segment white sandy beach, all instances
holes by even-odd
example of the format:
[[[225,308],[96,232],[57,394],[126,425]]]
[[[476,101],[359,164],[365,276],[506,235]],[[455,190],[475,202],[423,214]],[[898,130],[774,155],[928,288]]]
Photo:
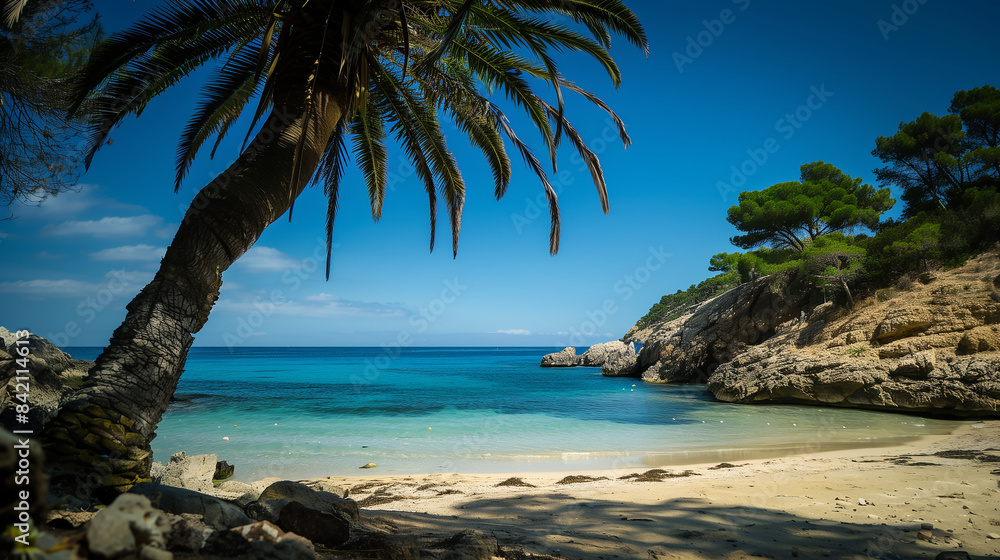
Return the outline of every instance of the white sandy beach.
[[[326,477],[328,481],[348,487],[366,516],[384,518],[385,525],[430,541],[470,528],[496,536],[502,546],[519,548],[529,554],[588,560],[620,558],[669,559],[720,558],[933,558],[945,551],[965,551],[973,558],[1000,558],[1000,421],[967,422],[948,436],[930,436],[899,447],[845,450],[778,458],[750,460],[719,468],[714,463],[666,467],[661,481],[622,479],[634,470],[597,470],[567,473],[448,474],[393,476]],[[559,483],[565,476],[607,477],[598,481]],[[497,486],[509,478],[519,478],[530,486]]]

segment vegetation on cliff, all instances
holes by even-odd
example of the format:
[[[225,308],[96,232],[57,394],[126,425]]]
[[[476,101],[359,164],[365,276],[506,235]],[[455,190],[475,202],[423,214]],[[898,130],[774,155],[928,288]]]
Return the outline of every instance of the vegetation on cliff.
[[[729,208],[727,218],[742,234],[731,238],[733,245],[750,251],[716,254],[710,258],[709,271],[721,273],[683,291],[662,297],[635,325],[639,329],[680,316],[695,305],[760,276],[786,272],[852,307],[857,293],[868,293],[936,267],[956,267],[1000,240],[1000,90],[988,85],[955,93],[946,116],[940,117],[925,112],[913,121],[901,123],[893,136],[878,136],[873,154],[887,165],[874,170],[880,189],[876,189],[822,161],[802,165],[800,180],[776,184],[759,191],[741,192],[738,205]],[[903,206],[901,218],[880,221],[881,215],[894,206],[889,187],[900,189]],[[852,233],[864,228],[873,234]]]

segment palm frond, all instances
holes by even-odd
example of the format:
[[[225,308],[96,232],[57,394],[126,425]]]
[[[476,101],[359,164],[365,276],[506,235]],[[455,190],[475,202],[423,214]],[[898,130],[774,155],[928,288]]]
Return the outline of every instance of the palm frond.
[[[491,107],[503,132],[511,141],[521,154],[526,164],[531,168],[542,183],[547,200],[550,213],[550,234],[549,238],[550,254],[554,255],[558,252],[560,240],[561,224],[560,211],[558,205],[558,197],[538,159],[527,145],[519,139],[500,108],[491,103]]]
[[[75,107],[82,103],[88,93],[97,89],[105,79],[126,66],[132,60],[145,55],[152,50],[168,45],[184,46],[188,52],[195,52],[199,49],[214,51],[213,55],[221,54],[229,46],[248,42],[259,33],[261,25],[271,16],[271,2],[264,0],[170,0],[163,5],[155,7],[153,12],[126,30],[114,34],[99,45],[91,55],[85,68],[76,85],[78,93]]]
[[[619,132],[619,134],[625,148],[631,145],[631,138],[627,133],[624,121],[602,100],[592,93],[579,87],[574,83],[560,77],[560,83],[572,91],[579,94],[595,105],[605,111],[611,118]]]
[[[316,85],[320,75],[320,69],[327,43],[327,34],[334,7],[332,3],[328,10],[319,47],[312,65],[312,71],[307,80],[302,121],[302,129],[296,143],[291,164],[292,169],[290,181],[289,220],[291,220],[291,206],[294,202],[302,171],[302,158],[307,139],[314,136],[307,131],[313,124],[314,113],[315,109]]]
[[[381,108],[383,118],[394,118],[392,129],[414,167],[415,172],[424,185],[428,197],[430,210],[430,250],[433,251],[435,243],[437,202],[435,178],[425,155],[423,145],[429,141],[418,116],[414,114],[408,99],[412,100],[412,94],[405,99],[401,92],[402,84],[374,58],[370,61],[371,75],[371,88],[370,95],[374,95],[374,100]]]
[[[86,97],[87,84],[95,81],[104,83],[100,90],[89,99],[93,111],[92,124],[90,128],[90,148],[85,161],[88,168],[96,150],[101,146],[109,133],[122,119],[131,114],[139,115],[152,99],[207,62],[249,43],[255,37],[249,27],[235,26],[231,28],[207,29],[202,33],[181,43],[172,41],[154,45],[150,52],[134,52],[128,57],[116,58],[123,65],[109,69],[103,66],[102,58],[115,43],[115,35],[100,46],[81,73],[76,104],[82,103]]]
[[[388,158],[385,143],[385,133],[384,124],[377,109],[370,98],[368,102],[350,124],[349,129],[352,136],[354,158],[365,178],[373,219],[377,221],[381,218],[381,213],[386,191]]]
[[[438,196],[445,200],[451,226],[453,255],[457,250],[466,186],[442,130],[441,117],[449,119],[482,154],[493,175],[495,197],[503,197],[513,178],[507,140],[542,183],[550,209],[549,252],[556,254],[560,241],[560,214],[557,195],[540,161],[491,98],[499,93],[528,118],[540,136],[555,172],[558,144],[564,135],[583,159],[597,188],[604,212],[608,211],[607,189],[600,162],[567,117],[565,93],[570,90],[609,114],[626,147],[631,143],[622,121],[601,99],[562,76],[556,54],[569,50],[596,60],[618,88],[622,74],[609,52],[612,36],[619,36],[648,53],[648,41],[636,15],[620,0],[405,0],[395,4],[379,0],[317,3],[299,0],[167,0],[139,23],[109,38],[94,52],[79,81],[77,101],[95,109],[87,164],[115,126],[128,115],[141,113],[149,101],[214,58],[225,61],[208,84],[179,141],[175,187],[180,184],[201,147],[215,136],[212,154],[253,99],[257,101],[242,150],[266,114],[281,110],[295,117],[282,138],[295,143],[283,152],[291,183],[275,186],[288,189],[290,207],[304,181],[323,182],[327,201],[327,277],[331,270],[332,236],[345,164],[352,157],[364,176],[373,218],[380,219],[388,184],[388,134],[401,147],[427,193],[430,213],[430,248],[434,249]],[[25,0],[1,0],[5,19]],[[552,88],[554,99],[544,100],[537,90],[540,83]],[[336,125],[320,117],[339,118]],[[326,113],[326,102],[338,105]]]
[[[427,65],[434,64],[444,56],[451,49],[452,45],[459,36],[465,27],[466,23],[466,19],[469,15],[473,7],[476,0],[465,0],[463,4],[451,16],[451,20],[442,34],[438,37],[437,44],[421,61],[421,65]]]
[[[557,25],[538,17],[523,17],[487,4],[476,8],[474,14],[481,33],[489,37],[495,46],[513,46],[528,47],[535,51],[539,49],[539,42],[558,51],[566,49],[586,54],[599,62],[606,71],[616,87],[621,84],[621,72],[608,51],[596,41],[565,26]]]
[[[560,119],[568,137],[585,163],[591,174],[592,180],[598,192],[603,212],[608,215],[609,209],[609,205],[608,194],[602,168],[598,157],[586,144],[580,135],[567,119],[559,113],[558,109],[543,101],[542,102],[546,109],[553,118]]]
[[[548,76],[548,72],[525,59],[512,53],[497,50],[487,44],[470,42],[456,41],[454,49],[462,51],[470,68],[480,80],[489,87],[502,89],[509,99],[524,110],[539,132],[548,150],[554,169],[556,164],[556,146],[554,134],[546,112],[534,94],[530,85],[522,76],[523,72],[543,79]]]
[[[1,16],[2,16],[4,23],[8,28],[13,28],[17,21],[28,0],[5,0],[3,6]]]
[[[341,119],[334,131],[329,143],[327,144],[316,181],[323,177],[324,187],[324,193],[327,199],[327,208],[325,228],[326,240],[326,279],[329,280],[331,269],[334,226],[339,204],[339,190],[343,175],[345,161],[348,155],[345,143],[346,129],[345,119]]]
[[[214,134],[219,135],[212,151],[213,155],[219,143],[242,112],[243,108],[258,91],[260,84],[255,77],[256,54],[251,47],[238,50],[207,84],[204,88],[202,98],[193,116],[183,131],[178,146],[175,183],[175,191],[179,190],[183,179],[203,143]]]

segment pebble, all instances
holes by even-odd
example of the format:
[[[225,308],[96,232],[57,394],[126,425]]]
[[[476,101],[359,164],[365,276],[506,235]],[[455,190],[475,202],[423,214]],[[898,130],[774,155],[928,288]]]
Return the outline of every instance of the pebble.
[[[921,523],[921,527],[919,527],[923,530],[930,530],[934,527],[932,523]]]
[[[994,533],[989,533],[987,536],[988,539],[1000,539],[1000,534]]]
[[[859,498],[858,500],[858,504],[861,506],[865,506],[869,504],[868,503],[867,500],[863,498]]]
[[[364,469],[368,469],[377,467],[377,464],[375,463],[368,463],[358,468]]]
[[[929,531],[922,531],[917,532],[917,539],[932,542],[934,539],[933,534]]]

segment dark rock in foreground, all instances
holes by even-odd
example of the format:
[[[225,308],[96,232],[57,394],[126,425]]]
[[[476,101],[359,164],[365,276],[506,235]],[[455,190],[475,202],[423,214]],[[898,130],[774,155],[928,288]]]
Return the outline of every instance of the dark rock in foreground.
[[[331,492],[315,490],[301,483],[290,481],[280,481],[273,484],[264,490],[257,501],[248,505],[246,509],[248,514],[255,519],[278,523],[282,509],[291,502],[295,501],[318,512],[335,514],[349,520],[357,520],[359,516],[358,504],[353,500],[344,498]]]
[[[215,471],[213,476],[213,480],[224,480],[233,476],[235,470],[235,466],[230,464],[226,461],[217,461]]]
[[[229,503],[217,498],[191,490],[152,483],[145,482],[137,484],[130,489],[128,493],[144,496],[149,499],[154,507],[176,515],[187,514],[193,514],[201,516],[208,525],[216,529],[227,529],[251,523],[252,521],[241,509]]]
[[[314,542],[331,548],[342,545],[348,541],[351,535],[350,528],[351,524],[349,520],[340,515],[315,510],[295,501],[291,501],[281,509],[277,523],[281,529],[298,534]]]

